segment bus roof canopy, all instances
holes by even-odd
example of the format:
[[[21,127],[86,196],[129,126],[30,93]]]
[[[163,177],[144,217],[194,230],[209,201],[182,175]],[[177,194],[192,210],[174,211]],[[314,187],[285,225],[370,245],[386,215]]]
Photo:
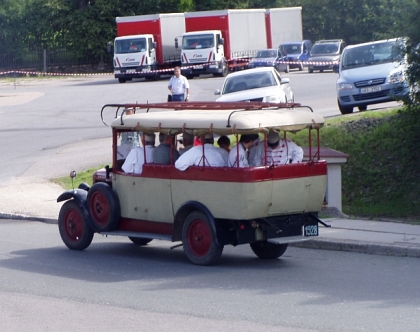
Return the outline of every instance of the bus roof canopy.
[[[266,133],[270,130],[296,132],[305,129],[318,129],[322,127],[324,123],[324,118],[320,115],[312,112],[310,108],[297,106],[293,108],[267,108],[256,109],[252,107],[249,109],[242,108],[234,109],[227,109],[213,108],[209,107],[196,109],[188,109],[168,110],[168,107],[162,108],[149,107],[154,111],[137,110],[136,114],[119,116],[114,119],[111,124],[112,128],[119,129],[127,129],[145,132],[145,133],[160,132],[168,134],[178,134],[186,131],[191,134],[197,136],[201,136],[207,133],[213,133],[221,135],[240,134]]]

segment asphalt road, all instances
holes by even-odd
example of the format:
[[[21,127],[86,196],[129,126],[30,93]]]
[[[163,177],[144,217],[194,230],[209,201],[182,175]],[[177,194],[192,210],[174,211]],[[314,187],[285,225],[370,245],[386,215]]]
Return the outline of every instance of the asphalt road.
[[[189,263],[181,248],[170,250],[171,243],[155,240],[145,247],[139,247],[122,237],[104,237],[96,234],[90,247],[82,252],[68,250],[61,241],[56,225],[33,222],[1,220],[0,225],[0,331],[140,331],[375,331],[417,331],[420,324],[420,303],[418,281],[420,266],[417,258],[392,257],[330,251],[289,248],[280,260],[263,260],[256,258],[248,246],[226,247],[219,264],[211,267],[196,266]]]

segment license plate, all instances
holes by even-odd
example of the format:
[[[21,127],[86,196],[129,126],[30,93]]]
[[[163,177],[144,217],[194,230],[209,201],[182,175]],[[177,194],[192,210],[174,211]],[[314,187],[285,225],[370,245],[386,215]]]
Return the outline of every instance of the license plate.
[[[137,71],[134,69],[128,69],[127,68],[126,73],[134,73]]]
[[[318,225],[307,225],[303,227],[304,232],[304,236],[318,236]]]
[[[360,90],[361,95],[362,94],[368,93],[381,91],[381,86],[376,86],[372,87],[362,88]]]
[[[193,67],[195,68],[193,69],[203,69],[203,66],[201,65],[197,65]]]

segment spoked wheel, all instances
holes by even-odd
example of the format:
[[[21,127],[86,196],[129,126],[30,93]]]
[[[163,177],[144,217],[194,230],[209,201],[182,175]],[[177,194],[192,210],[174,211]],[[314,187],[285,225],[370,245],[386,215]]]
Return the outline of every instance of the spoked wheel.
[[[90,189],[88,193],[87,198],[89,213],[93,222],[92,226],[96,232],[104,232],[113,230],[116,226],[119,220],[120,214],[120,204],[117,196],[108,184],[99,182],[94,184]]]
[[[258,257],[264,259],[275,259],[283,255],[286,250],[287,250],[288,244],[278,244],[265,241],[262,241],[258,242],[250,243],[250,246],[253,251],[256,255]]]
[[[68,248],[74,250],[83,250],[87,248],[91,243],[93,238],[94,233],[86,221],[81,208],[75,201],[71,200],[65,202],[61,208],[59,214],[58,223],[60,235],[63,241]]]
[[[210,223],[205,215],[201,212],[196,211],[189,214],[183,225],[182,234],[182,239],[184,250],[187,256],[192,263],[198,265],[210,265],[215,263],[220,258],[223,251],[223,245],[221,246],[217,244],[211,229]]]
[[[133,243],[141,246],[146,245],[154,239],[146,238],[129,237],[128,237]]]

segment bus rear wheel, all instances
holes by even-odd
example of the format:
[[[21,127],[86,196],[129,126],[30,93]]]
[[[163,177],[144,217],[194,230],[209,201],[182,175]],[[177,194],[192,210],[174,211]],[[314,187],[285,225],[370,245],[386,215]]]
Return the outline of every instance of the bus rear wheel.
[[[193,264],[200,265],[211,265],[218,261],[223,251],[223,245],[218,245],[211,228],[208,218],[201,212],[196,211],[189,214],[185,220],[182,231],[182,240],[185,253],[188,258]]]
[[[281,244],[273,243],[265,241],[260,241],[258,242],[250,243],[250,246],[252,250],[256,255],[258,257],[262,259],[276,259],[283,255],[286,250],[287,250],[288,244]]]

